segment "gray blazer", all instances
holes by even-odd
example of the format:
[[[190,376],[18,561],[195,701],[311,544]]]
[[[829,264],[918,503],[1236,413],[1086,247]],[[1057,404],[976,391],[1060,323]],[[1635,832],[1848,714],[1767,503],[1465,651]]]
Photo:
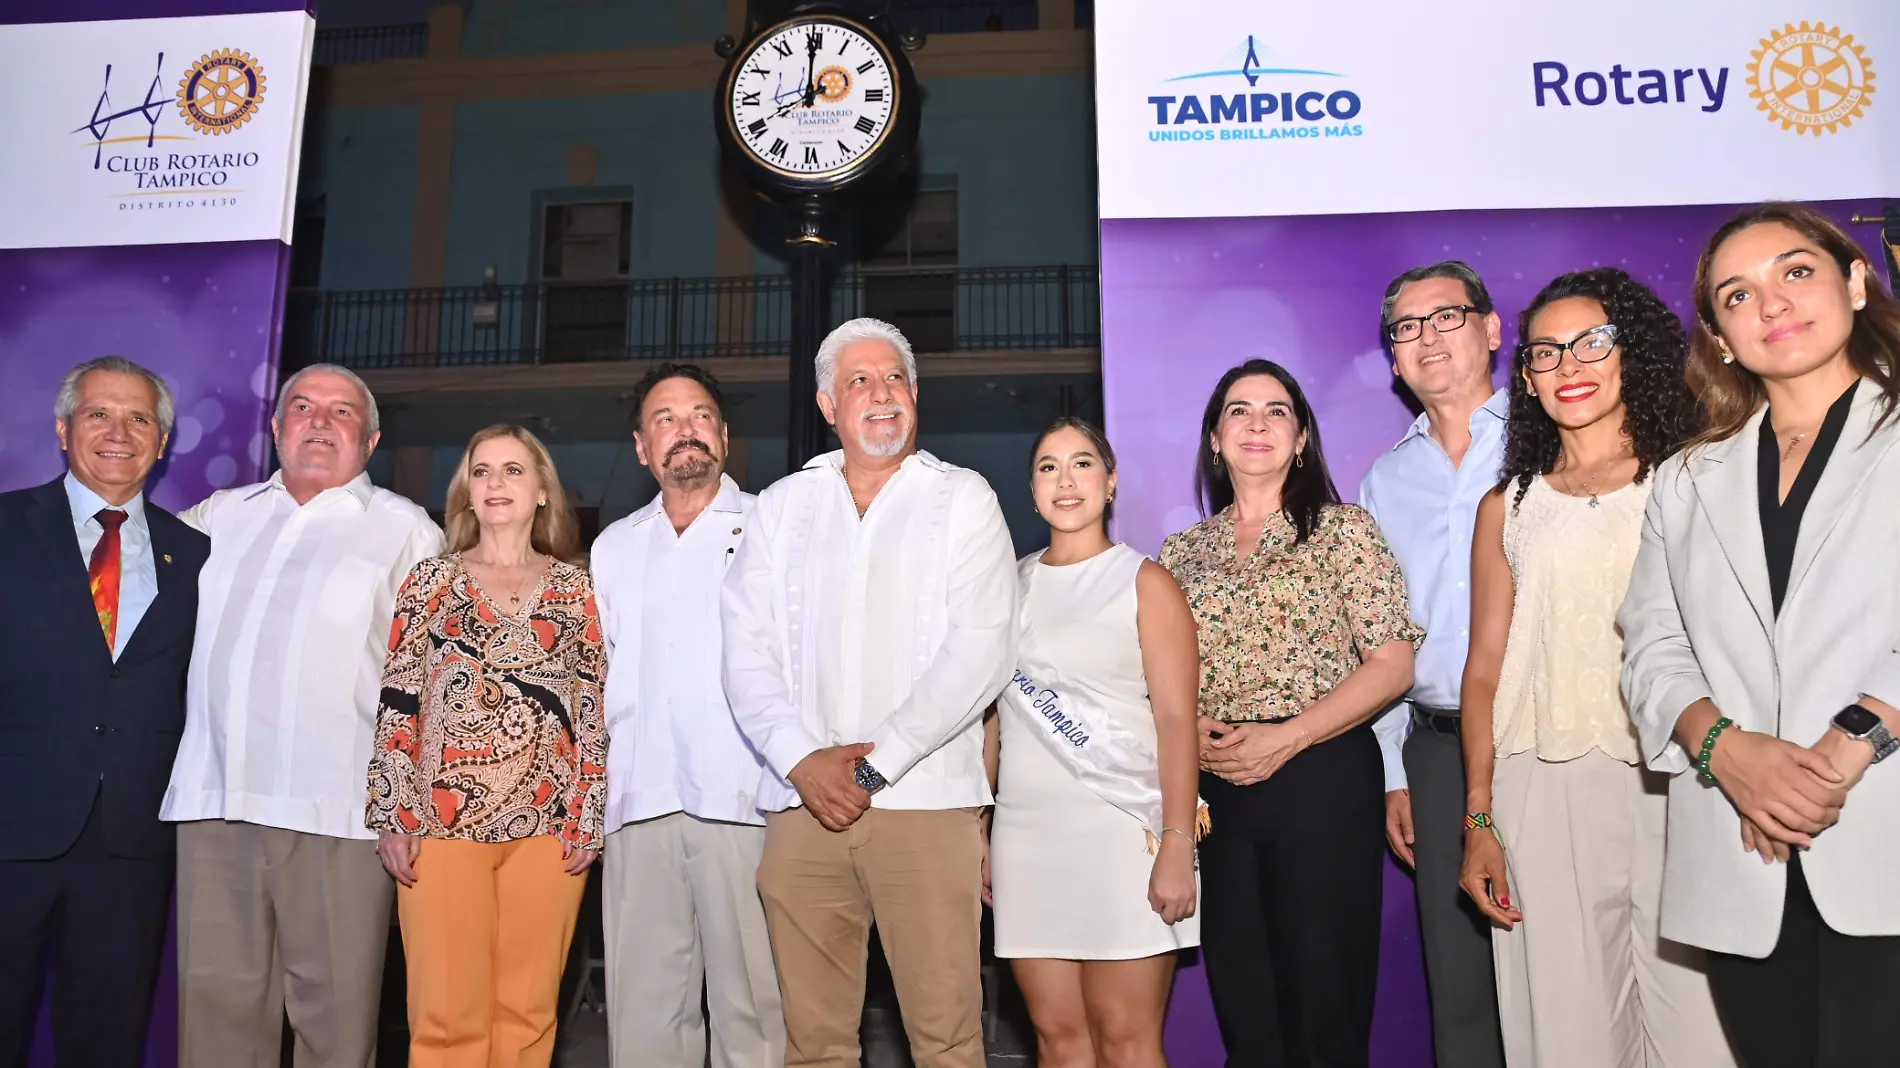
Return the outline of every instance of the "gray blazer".
[[[1804,513],[1781,612],[1773,610],[1759,513],[1757,447],[1760,411],[1733,437],[1663,463],[1656,473],[1640,550],[1618,621],[1626,639],[1622,686],[1651,768],[1671,773],[1661,926],[1664,938],[1757,959],[1770,953],[1778,940],[1787,873],[1785,865],[1767,865],[1740,845],[1740,818],[1723,793],[1698,781],[1671,731],[1683,709],[1704,697],[1740,726],[1807,746],[1821,737],[1834,714],[1864,693],[1900,707],[1900,448],[1900,420],[1874,430],[1880,392],[1864,380],[1857,389],[1847,424]],[[1830,927],[1849,936],[1900,935],[1900,758],[1874,765],[1851,793],[1839,823],[1819,836],[1801,862],[1817,908]]]

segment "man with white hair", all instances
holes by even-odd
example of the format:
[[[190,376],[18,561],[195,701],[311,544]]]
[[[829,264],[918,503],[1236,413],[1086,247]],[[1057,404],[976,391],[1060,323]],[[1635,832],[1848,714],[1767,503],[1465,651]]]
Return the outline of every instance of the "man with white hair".
[[[758,881],[781,983],[790,1066],[857,1067],[870,925],[875,922],[889,962],[916,1068],[979,1068],[984,1064],[979,966],[981,810],[992,801],[982,758],[981,714],[1011,675],[1016,598],[1014,553],[996,497],[981,476],[916,449],[916,363],[904,335],[884,322],[858,318],[835,329],[816,354],[817,403],[843,445],[763,491],[721,595],[727,695],[740,728],[768,765],[756,798],[768,825]]]
[[[8,609],[0,614],[0,1063],[23,1063],[49,956],[54,1056],[59,1065],[135,1068],[141,1063],[172,884],[174,830],[159,819],[159,802],[178,740],[200,572],[209,548],[205,537],[145,499],[146,481],[164,450],[175,414],[171,394],[160,376],[120,356],[81,363],[66,374],[55,400],[55,428],[69,470],[48,484],[0,495],[0,584]]]
[[[282,385],[272,423],[280,469],[267,482],[218,492],[182,516],[212,539],[203,573],[184,733],[161,815],[177,822],[181,1064],[188,1065],[277,1065],[286,1015],[295,1034],[297,1068],[372,1068],[394,886],[376,856],[376,836],[364,827],[364,791],[395,593],[413,565],[443,549],[443,533],[415,503],[371,484],[364,467],[379,438],[379,413],[367,385],[343,367],[316,364],[294,374]]]

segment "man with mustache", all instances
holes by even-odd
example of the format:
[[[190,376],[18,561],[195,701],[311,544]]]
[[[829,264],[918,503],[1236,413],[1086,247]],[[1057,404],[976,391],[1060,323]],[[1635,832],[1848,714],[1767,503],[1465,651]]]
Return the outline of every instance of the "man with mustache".
[[[766,834],[754,797],[763,764],[735,726],[720,677],[720,584],[749,527],[755,500],[723,472],[729,446],[719,382],[698,366],[667,363],[653,368],[634,389],[636,453],[659,483],[660,493],[644,507],[604,529],[592,549],[592,565],[607,645],[608,807],[603,889],[611,1060],[615,1068],[680,1068],[708,1063],[707,1027],[701,1013],[702,991],[711,1016],[712,1068],[780,1068],[785,1044],[780,994],[755,878]]]
[[[375,1063],[382,974],[395,890],[365,823],[364,775],[369,763],[396,592],[414,564],[443,550],[444,535],[421,507],[371,483],[364,467],[379,438],[379,410],[365,383],[343,367],[321,364],[303,368],[282,384],[272,424],[280,468],[267,482],[217,492],[181,517],[211,538],[210,558],[203,569],[184,732],[160,815],[178,826],[178,949],[180,976],[180,1063],[188,1066],[277,1064],[286,1017],[294,1033],[297,1068],[371,1068]]]
[[[834,330],[816,353],[817,403],[843,445],[765,490],[723,590],[726,692],[740,728],[769,765],[756,800],[766,815],[766,843],[757,879],[783,987],[789,1066],[857,1067],[869,928],[875,922],[889,962],[916,1068],[983,1068],[979,958],[981,809],[992,801],[982,757],[982,712],[1012,674],[1017,575],[1010,538],[994,494],[982,477],[916,449],[916,362],[902,333],[877,319],[857,319]]]

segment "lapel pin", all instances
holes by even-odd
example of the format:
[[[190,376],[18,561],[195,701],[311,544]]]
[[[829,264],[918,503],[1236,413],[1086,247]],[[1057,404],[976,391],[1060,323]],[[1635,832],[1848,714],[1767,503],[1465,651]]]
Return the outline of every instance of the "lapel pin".
[[[735,536],[742,534],[742,528],[733,528],[732,533]]]
[[[164,563],[169,564],[173,563],[171,554],[163,554],[162,559]]]

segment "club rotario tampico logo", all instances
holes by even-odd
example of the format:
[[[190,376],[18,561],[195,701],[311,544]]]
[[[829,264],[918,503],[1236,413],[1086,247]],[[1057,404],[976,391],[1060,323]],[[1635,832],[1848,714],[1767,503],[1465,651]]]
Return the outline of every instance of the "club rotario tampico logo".
[[[176,94],[180,113],[185,122],[201,134],[220,135],[230,133],[240,128],[255,116],[266,93],[266,79],[261,64],[247,53],[233,49],[223,49],[204,56],[187,71]]]
[[[1779,121],[1783,129],[1818,135],[1851,125],[1869,107],[1875,86],[1872,63],[1854,36],[1824,23],[1803,21],[1798,24],[1790,23],[1762,38],[1747,69],[1751,97],[1771,121]]]

